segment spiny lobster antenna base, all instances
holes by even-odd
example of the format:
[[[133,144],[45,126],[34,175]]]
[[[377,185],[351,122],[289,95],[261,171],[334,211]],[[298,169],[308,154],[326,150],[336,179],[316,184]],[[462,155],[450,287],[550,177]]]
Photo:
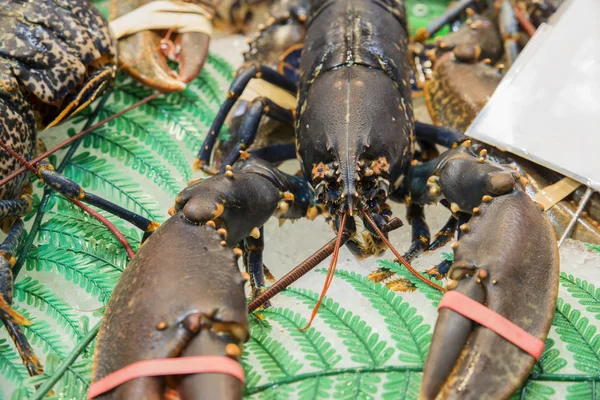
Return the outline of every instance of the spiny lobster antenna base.
[[[313,310],[309,321],[305,327],[301,329],[303,331],[308,329],[311,325],[330,286],[334,276],[335,270],[337,266],[338,257],[344,231],[347,214],[343,212],[338,231],[335,246],[331,261],[322,291],[318,301],[315,306]]]
[[[367,221],[373,228],[380,237],[382,241],[386,244],[400,263],[410,272],[417,278],[426,284],[442,292],[446,292],[446,289],[432,282],[424,277],[415,270],[406,259],[403,258],[399,253],[391,244],[387,238],[381,230],[369,215],[366,211],[361,211],[364,217]]]

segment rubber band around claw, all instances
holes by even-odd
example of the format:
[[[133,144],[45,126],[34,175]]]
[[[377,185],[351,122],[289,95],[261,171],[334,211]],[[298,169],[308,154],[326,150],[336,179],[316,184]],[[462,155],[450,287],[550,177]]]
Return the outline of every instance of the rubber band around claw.
[[[529,354],[537,360],[539,360],[543,352],[545,345],[544,341],[539,339],[499,314],[480,303],[459,292],[453,290],[445,293],[439,304],[438,309],[447,308],[456,312],[493,331]]]
[[[206,373],[217,373],[230,375],[240,380],[243,384],[245,381],[243,368],[240,363],[225,356],[190,356],[186,357],[168,358],[147,360],[136,362],[116,371],[93,383],[89,388],[88,395],[88,399],[92,399],[113,389],[131,380],[142,377],[176,375]]]

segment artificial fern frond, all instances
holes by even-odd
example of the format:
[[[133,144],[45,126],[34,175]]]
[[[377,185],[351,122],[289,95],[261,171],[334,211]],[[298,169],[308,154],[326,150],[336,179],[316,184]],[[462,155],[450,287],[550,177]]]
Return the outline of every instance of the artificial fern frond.
[[[46,212],[46,217],[49,217],[43,226],[49,234],[53,233],[60,234],[61,229],[65,236],[75,237],[79,237],[79,241],[86,240],[91,240],[95,243],[101,242],[118,243],[112,233],[100,222],[77,207],[61,196],[52,195],[51,200],[58,206]],[[142,233],[131,225],[127,226],[123,220],[103,211],[99,210],[99,212],[112,222],[130,243],[135,251],[142,237]]]
[[[396,347],[399,352],[398,356],[400,361],[404,363],[420,365],[424,364],[431,340],[432,334],[430,334],[431,327],[423,323],[423,317],[416,314],[416,309],[412,307],[400,297],[383,285],[374,283],[367,278],[353,272],[337,270],[335,274],[352,285],[355,289],[366,297],[377,311],[384,317],[387,327],[396,343]],[[318,272],[327,273],[326,269],[322,269]]]
[[[106,159],[100,159],[85,152],[73,158],[69,161],[64,171],[65,174],[80,184],[85,188],[95,192],[99,192],[105,197],[127,209],[155,221],[164,220],[164,212],[159,208],[156,200],[144,190],[142,186],[131,178],[116,170],[114,165],[109,164]]]
[[[366,365],[377,366],[383,365],[391,356],[394,352],[393,348],[387,346],[387,342],[380,340],[378,333],[372,333],[372,329],[364,320],[348,311],[345,310],[337,303],[330,298],[325,297],[320,307],[318,316],[322,318],[330,328],[336,331],[343,340],[342,342],[347,348],[352,355],[351,359],[356,362]],[[319,297],[318,293],[303,289],[288,288],[283,294],[300,300],[311,308],[314,308]]]
[[[544,383],[540,382],[532,381],[528,381],[521,389],[517,391],[511,396],[510,400],[551,400],[553,395],[555,394],[555,390],[551,387]]]
[[[578,370],[595,375],[600,374],[600,335],[596,335],[596,328],[588,324],[588,318],[581,318],[581,314],[579,310],[571,308],[570,304],[566,303],[560,298],[558,298],[553,324],[562,341],[566,343],[566,348],[573,353],[573,357],[575,361],[574,365]]]
[[[338,399],[360,399],[371,400],[377,397],[378,385],[381,381],[379,374],[373,373],[367,373],[357,372],[338,375],[334,384],[335,391],[332,397]]]
[[[382,398],[385,400],[395,400],[399,398],[408,399],[418,399],[420,384],[422,377],[422,373],[410,371],[402,372],[393,371],[395,372],[387,373],[384,379]]]
[[[160,97],[146,104],[152,109],[150,115],[163,121],[163,126],[167,127],[168,131],[172,135],[178,140],[183,140],[187,148],[196,151],[201,144],[211,123],[215,116],[214,112],[207,107],[198,107],[198,105],[203,103],[195,93],[187,89],[182,92]],[[120,90],[137,99],[141,99],[148,96],[140,91],[139,85],[123,85]]]
[[[26,309],[15,304],[12,304],[13,308],[31,322],[31,325],[21,326],[27,338],[33,346],[38,345],[44,353],[52,352],[62,358],[66,355],[68,351],[61,338],[54,328],[50,326],[47,322],[41,319],[33,317]]]
[[[282,344],[266,335],[256,337],[252,336],[246,346],[251,354],[253,353],[266,374],[269,378],[274,380],[286,377],[292,376],[300,370],[301,365],[289,352]]]
[[[153,180],[155,184],[174,197],[179,193],[181,186],[177,181],[170,170],[153,157],[143,145],[142,145],[134,138],[115,132],[104,129],[92,132],[83,139],[83,146],[86,148],[93,148],[99,150],[104,154],[110,154],[111,157],[122,162],[128,167],[142,175]]]
[[[596,288],[593,284],[572,275],[561,272],[560,277],[560,282],[568,291],[573,297],[578,299],[579,304],[586,307],[587,311],[595,314],[595,319],[600,320],[600,288]]]
[[[213,69],[217,71],[224,80],[229,83],[235,75],[235,71],[232,67],[230,63],[228,63],[225,59],[218,55],[211,52],[208,56],[208,63]]]
[[[402,277],[408,279],[417,287],[418,291],[422,293],[430,300],[436,308],[439,304],[443,293],[418,279],[403,266],[392,260],[377,260],[378,264],[382,267],[388,268]],[[443,282],[432,278],[421,272],[420,275],[438,285],[444,287]]]
[[[545,342],[545,346],[544,351],[537,364],[535,365],[534,370],[535,373],[556,373],[558,372],[567,365],[567,361],[564,358],[560,357],[560,353],[558,349],[554,348],[555,343],[553,339],[547,338]]]
[[[28,253],[26,264],[28,270],[44,271],[49,272],[55,270],[67,280],[72,282],[78,285],[91,295],[96,298],[101,302],[106,303],[120,275],[120,271],[117,271],[105,262],[87,259],[80,255],[52,245],[42,245]]]
[[[144,144],[171,165],[183,176],[186,181],[191,179],[192,173],[191,167],[168,131],[160,126],[158,121],[145,114],[138,109],[136,109],[125,114],[109,122],[106,126],[131,137],[138,138],[140,142]],[[99,118],[103,119],[107,118],[116,113],[122,108],[119,104],[114,104],[109,106],[105,106],[99,113]]]
[[[594,251],[598,253],[600,253],[600,245],[596,245],[587,243],[585,243],[586,247],[590,250]]]
[[[572,384],[567,387],[567,393],[566,400],[600,400],[600,391],[597,382],[580,382]]]
[[[208,69],[204,69],[202,73],[197,79],[192,82],[190,86],[194,89],[202,96],[207,99],[206,103],[217,108],[219,107],[225,96],[225,92],[221,90],[218,82],[211,75]]]
[[[298,345],[307,360],[311,361],[310,365],[318,369],[330,369],[341,360],[341,356],[337,353],[330,343],[317,331],[312,327],[307,330],[300,330],[306,326],[307,322],[300,314],[295,313],[288,309],[277,308],[262,310],[261,313],[267,318],[279,322],[289,333]]]
[[[92,369],[88,361],[79,361],[71,366],[65,375],[62,376],[54,386],[54,396],[46,397],[48,399],[85,399],[87,395]],[[38,386],[43,385],[55,372],[62,362],[62,359],[51,353],[47,358],[44,373],[40,375],[28,378],[24,383],[24,386],[33,390]]]
[[[29,276],[15,283],[14,288],[14,300],[37,308],[45,313],[56,321],[58,325],[66,330],[73,339],[78,340],[82,337],[79,331],[77,322],[78,316],[74,310],[67,306],[54,294],[52,290],[38,281],[34,280]]]
[[[14,349],[8,344],[7,339],[3,338],[0,341],[0,374],[8,381],[12,383],[17,387],[21,385],[28,376],[27,371],[23,365],[20,357]]]

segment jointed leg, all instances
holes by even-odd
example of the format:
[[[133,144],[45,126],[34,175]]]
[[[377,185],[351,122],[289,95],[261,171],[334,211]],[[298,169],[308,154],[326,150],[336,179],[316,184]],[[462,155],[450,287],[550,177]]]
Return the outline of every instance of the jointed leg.
[[[410,203],[407,208],[407,218],[412,228],[412,243],[408,251],[402,256],[409,262],[424,251],[428,249],[430,238],[430,231],[424,216],[424,207],[414,203]]]
[[[253,298],[259,295],[265,286],[265,275],[262,255],[264,247],[263,227],[259,228],[260,235],[257,239],[249,235],[243,242],[243,249],[244,253],[243,255],[244,265],[250,277],[250,280],[252,291],[251,297]]]
[[[24,224],[19,218],[13,225],[9,234],[0,246],[0,317],[13,341],[21,357],[26,368],[31,376],[37,375],[43,373],[43,368],[39,360],[35,355],[33,350],[19,325],[29,325],[28,321],[15,311],[11,307],[13,292],[13,280],[12,267],[16,261],[15,257],[24,237]]]
[[[270,83],[291,93],[296,93],[297,88],[295,83],[277,72],[268,67],[257,63],[253,63],[241,68],[231,85],[228,92],[227,98],[219,110],[212,124],[209,132],[197,157],[196,163],[196,167],[201,168],[209,164],[212,152],[216,142],[218,134],[227,116],[237,100],[241,95],[251,79],[257,78],[262,79]]]
[[[461,133],[454,130],[434,125],[417,122],[415,124],[415,135],[417,140],[421,142],[422,141],[427,143],[440,145],[444,147],[451,148],[455,144],[465,141],[467,137]]]
[[[227,165],[232,165],[239,157],[240,150],[246,150],[254,141],[256,137],[262,117],[266,115],[278,121],[293,127],[294,116],[292,111],[281,107],[265,97],[258,97],[250,103],[247,112],[243,119],[239,129],[239,135],[240,141],[233,148],[225,159],[221,168],[221,172],[225,171]]]
[[[67,198],[79,200],[102,209],[129,222],[144,232],[144,240],[158,227],[157,223],[124,208],[116,204],[90,193],[86,193],[80,185],[57,172],[48,161],[44,160],[39,163],[38,174],[41,180],[46,184]]]

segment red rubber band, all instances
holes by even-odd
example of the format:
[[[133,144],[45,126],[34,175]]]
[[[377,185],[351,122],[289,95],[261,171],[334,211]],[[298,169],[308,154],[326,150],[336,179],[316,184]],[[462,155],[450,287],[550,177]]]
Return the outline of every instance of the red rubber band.
[[[537,338],[496,312],[488,308],[480,303],[457,291],[452,290],[445,293],[440,302],[438,309],[447,308],[452,310],[468,318],[493,331],[529,354],[537,360],[539,360],[543,352],[545,345],[544,341]]]
[[[238,379],[243,383],[245,382],[244,371],[240,363],[224,356],[192,356],[188,357],[183,357],[147,360],[136,362],[125,367],[108,375],[91,385],[88,392],[88,399],[92,399],[117,387],[126,382],[137,378],[151,376],[160,376],[205,373],[218,373],[230,375]]]

